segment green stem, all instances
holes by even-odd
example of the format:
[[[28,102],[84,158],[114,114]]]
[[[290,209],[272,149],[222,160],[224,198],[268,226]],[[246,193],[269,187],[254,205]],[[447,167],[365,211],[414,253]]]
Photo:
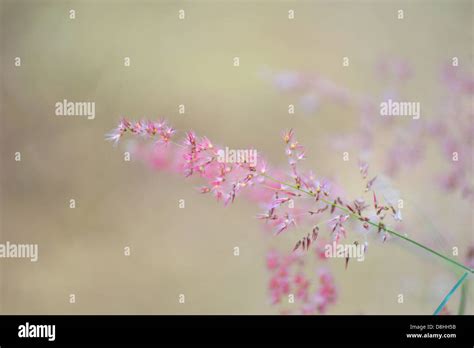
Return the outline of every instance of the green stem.
[[[458,311],[458,315],[462,315],[465,313],[467,294],[468,283],[466,282],[464,282],[461,288],[461,297],[459,306]]]
[[[463,275],[457,282],[454,286],[448,293],[440,304],[437,308],[434,313],[434,315],[438,315],[444,307],[450,298],[455,292],[457,289],[464,281],[468,275],[468,272],[465,272]]]
[[[474,270],[444,255],[418,242],[386,227],[375,223],[370,220],[366,222],[377,228],[381,227],[385,231],[392,235],[396,236],[416,246],[425,250],[466,271],[470,273],[474,273]],[[292,188],[296,190],[304,193],[313,197],[317,196],[313,192],[307,191],[296,186],[279,180],[270,176],[267,174],[260,174],[263,176],[271,180]],[[364,218],[360,215],[352,212],[348,209],[324,198],[320,198],[323,202],[336,208],[343,211],[349,215],[354,218],[359,219]]]

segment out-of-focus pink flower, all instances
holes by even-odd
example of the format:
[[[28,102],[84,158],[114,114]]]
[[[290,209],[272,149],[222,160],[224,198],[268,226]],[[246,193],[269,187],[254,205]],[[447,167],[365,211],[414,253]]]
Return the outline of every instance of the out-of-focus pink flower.
[[[321,268],[318,272],[319,284],[312,284],[311,280],[304,274],[305,260],[302,253],[293,253],[286,256],[272,249],[267,255],[267,267],[271,274],[268,284],[270,302],[274,304],[286,302],[290,304],[288,295],[294,295],[294,302],[291,306],[296,306],[302,314],[308,314],[325,313],[330,305],[336,302],[337,296],[336,288],[331,274],[327,268]]]

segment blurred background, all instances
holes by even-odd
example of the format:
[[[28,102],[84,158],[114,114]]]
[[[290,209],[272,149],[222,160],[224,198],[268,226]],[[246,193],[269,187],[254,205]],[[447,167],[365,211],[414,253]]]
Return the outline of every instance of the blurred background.
[[[353,108],[328,103],[307,113],[297,107],[294,115],[288,115],[288,104],[297,104],[298,93],[282,93],[267,77],[269,72],[296,71],[306,74],[319,74],[357,94],[377,97],[384,93],[388,83],[378,78],[374,68],[381,57],[399,57],[410,63],[414,76],[399,89],[405,100],[422,102],[422,122],[430,118],[444,92],[439,83],[440,68],[454,56],[458,57],[463,70],[472,74],[472,1],[162,1],[1,1],[1,26],[1,242],[39,243],[39,261],[0,259],[0,309],[2,314],[110,313],[119,314],[278,314],[279,308],[269,304],[265,255],[270,247],[291,251],[295,239],[290,233],[276,237],[265,235],[255,217],[262,209],[240,199],[228,208],[196,192],[194,181],[152,170],[138,161],[123,161],[124,145],[115,148],[103,139],[123,115],[132,119],[163,117],[181,131],[192,129],[217,143],[239,149],[254,146],[275,166],[287,165],[280,134],[291,126],[307,149],[305,168],[312,168],[316,174],[337,179],[353,197],[362,190],[355,152],[349,162],[342,162],[341,151],[333,148],[329,139],[356,133],[361,120]],[[432,256],[412,250],[401,243],[374,243],[364,263],[353,262],[346,271],[342,260],[329,261],[340,295],[328,314],[431,314],[458,278],[452,269]],[[416,168],[407,168],[391,181],[406,201],[404,220],[410,237],[430,243],[433,225],[450,243],[435,246],[449,254],[453,246],[459,247],[459,261],[464,262],[468,247],[473,244],[472,203],[453,193],[445,193],[433,182],[433,174],[445,165],[434,148]],[[63,100],[96,102],[96,118],[55,116],[55,103]],[[370,173],[384,173],[386,135],[375,138],[376,155],[370,161]],[[466,312],[473,314],[474,296],[469,292]],[[450,301],[455,313],[459,292]],[[350,57],[350,66],[342,67],[342,57]],[[186,294],[186,304],[178,304],[179,294]],[[21,152],[22,162],[14,161],[14,152]],[[288,10],[295,10],[295,20],[288,20]],[[397,10],[404,9],[404,20],[397,19]],[[240,67],[233,67],[233,57],[240,57]],[[76,199],[76,209],[69,209],[69,199]],[[399,293],[405,294],[403,305],[396,302]],[[132,248],[130,257],[123,256],[125,246]],[[233,247],[240,247],[240,257],[233,256]],[[76,304],[69,303],[69,294],[76,294]],[[185,104],[185,114],[178,114],[179,104]],[[180,198],[186,201],[186,209],[178,208]],[[185,20],[177,18],[180,10],[185,9]],[[21,57],[21,68],[14,65],[15,57]],[[75,9],[76,19],[69,19],[69,10]],[[130,57],[130,67],[124,66],[124,57]]]

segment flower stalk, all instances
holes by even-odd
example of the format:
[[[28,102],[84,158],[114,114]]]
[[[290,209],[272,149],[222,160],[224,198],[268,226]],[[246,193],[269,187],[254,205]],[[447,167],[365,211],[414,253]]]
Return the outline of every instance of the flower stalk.
[[[385,231],[390,234],[398,237],[416,246],[425,250],[432,254],[437,256],[450,263],[460,268],[469,273],[474,273],[474,270],[444,255],[418,242],[395,231],[372,221],[368,220],[367,223],[377,228],[381,227]],[[362,216],[340,205],[336,202],[333,202],[321,197],[320,198],[321,201],[342,211],[354,218],[361,220]],[[272,177],[265,173],[260,175],[262,175],[270,180],[274,181],[298,191],[304,193],[313,197],[317,197],[315,193],[308,191],[291,184],[284,182]]]

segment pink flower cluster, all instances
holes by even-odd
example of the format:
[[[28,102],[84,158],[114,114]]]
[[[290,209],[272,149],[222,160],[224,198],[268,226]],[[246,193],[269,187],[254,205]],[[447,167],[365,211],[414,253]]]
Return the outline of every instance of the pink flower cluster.
[[[159,139],[157,141],[164,144],[168,144],[175,132],[173,128],[169,126],[163,121],[156,122],[150,121],[146,121],[130,122],[126,119],[122,119],[116,129],[115,129],[110,133],[106,136],[106,139],[116,144],[127,131],[133,134],[152,137],[156,137]]]
[[[438,144],[442,154],[446,161],[448,169],[437,178],[442,187],[447,191],[460,191],[463,198],[474,199],[474,189],[472,180],[473,172],[472,162],[474,145],[474,125],[472,121],[474,114],[474,100],[472,97],[474,93],[474,77],[465,75],[460,72],[458,67],[454,67],[450,65],[446,65],[443,70],[442,77],[446,91],[445,98],[442,100],[438,117],[435,121],[428,123],[427,132]]]
[[[200,193],[212,193],[219,201],[223,201],[225,205],[233,202],[242,189],[255,186],[255,182],[263,180],[258,175],[266,172],[265,162],[261,162],[254,166],[249,162],[227,163],[219,161],[219,151],[223,151],[221,147],[214,146],[208,138],[204,137],[199,138],[192,132],[187,132],[184,143],[183,164],[183,172],[186,177],[197,175],[207,180],[207,184],[200,187]]]
[[[398,213],[392,206],[379,203],[373,191],[373,205],[367,204],[362,197],[352,200],[345,199],[343,190],[339,186],[324,179],[317,179],[313,173],[300,170],[298,165],[305,157],[304,147],[297,141],[293,130],[283,133],[283,140],[290,167],[289,173],[269,167],[261,156],[254,162],[225,163],[219,157],[219,152],[224,150],[205,137],[199,137],[193,132],[187,132],[181,142],[175,142],[171,137],[177,132],[163,121],[158,122],[144,121],[134,123],[123,119],[107,138],[116,143],[127,132],[136,136],[140,139],[154,139],[152,147],[143,145],[144,141],[134,147],[134,153],[154,167],[180,173],[187,177],[196,176],[205,182],[199,188],[200,193],[211,194],[226,205],[233,202],[238,195],[244,194],[246,197],[264,207],[264,212],[256,217],[265,222],[265,227],[276,234],[292,230],[308,230],[293,248],[293,253],[284,257],[271,252],[267,261],[268,269],[273,273],[270,283],[270,294],[272,303],[279,303],[282,296],[294,291],[302,313],[323,313],[336,299],[336,292],[333,280],[327,270],[319,275],[320,287],[310,291],[310,281],[302,272],[305,252],[313,250],[321,261],[325,259],[322,249],[324,238],[319,238],[320,226],[327,226],[330,238],[337,243],[347,238],[346,227],[351,217],[362,225],[365,233],[354,237],[364,239],[365,250],[367,250],[367,236],[369,232],[378,233],[383,232],[383,241],[387,238],[384,220],[387,215],[391,215],[396,222]],[[360,162],[360,170],[364,180],[368,174],[368,164]],[[367,181],[366,191],[371,191],[375,177]],[[296,274],[289,271],[294,268],[299,268]],[[328,218],[323,218],[323,214],[329,214]],[[344,261],[347,268],[348,259]]]

